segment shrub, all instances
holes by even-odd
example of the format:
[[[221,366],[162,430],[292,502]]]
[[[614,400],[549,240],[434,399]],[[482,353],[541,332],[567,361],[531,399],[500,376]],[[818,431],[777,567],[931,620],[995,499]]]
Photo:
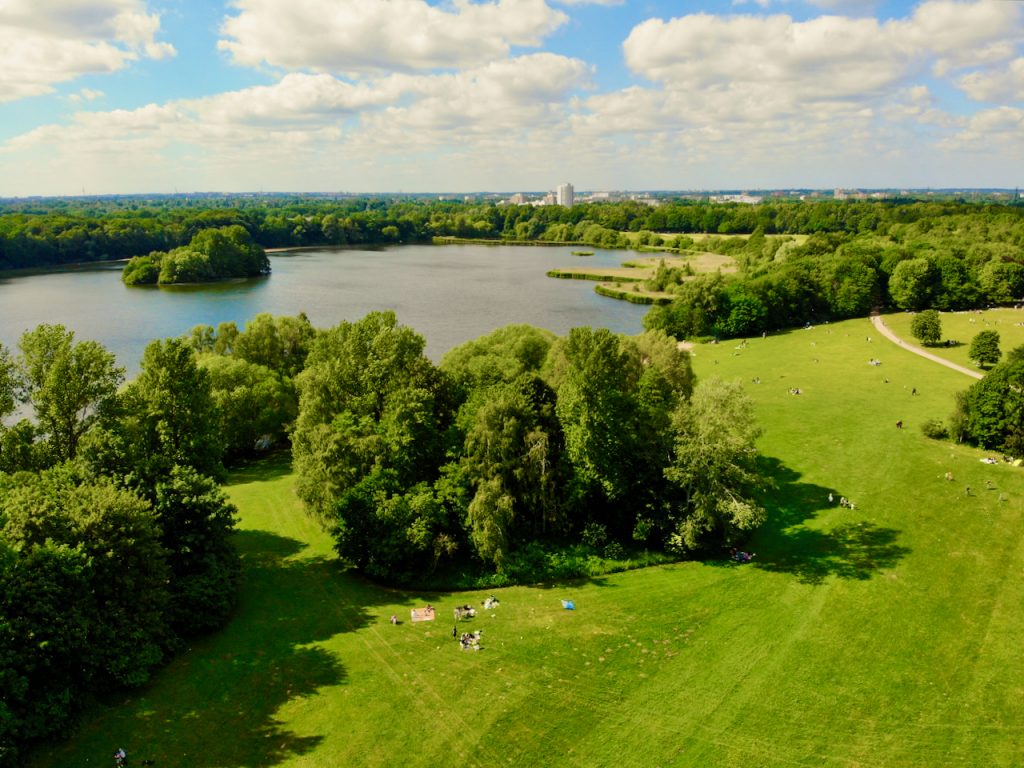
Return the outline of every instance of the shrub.
[[[940,420],[932,418],[925,421],[921,426],[921,430],[924,435],[931,439],[941,440],[949,437],[949,432],[945,424]]]

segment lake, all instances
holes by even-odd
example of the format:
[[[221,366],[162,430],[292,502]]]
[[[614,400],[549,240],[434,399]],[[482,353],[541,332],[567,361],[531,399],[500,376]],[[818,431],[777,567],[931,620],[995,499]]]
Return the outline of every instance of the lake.
[[[304,311],[316,327],[330,327],[344,320],[356,320],[373,310],[394,310],[400,322],[412,327],[425,337],[427,354],[435,360],[456,345],[511,323],[528,323],[562,334],[577,326],[605,327],[619,333],[639,333],[647,307],[595,295],[592,282],[547,278],[547,269],[585,266],[619,266],[633,252],[596,250],[593,257],[573,257],[570,247],[545,247],[462,245],[407,245],[372,250],[342,249],[303,250],[270,255],[273,273],[266,278],[173,288],[127,287],[120,282],[121,264],[94,265],[56,272],[0,277],[0,341],[14,353],[21,333],[41,323],[64,324],[81,340],[93,339],[113,351],[130,376],[137,372],[143,349],[150,340],[181,335],[196,325],[233,321],[241,327],[257,314],[294,315]]]

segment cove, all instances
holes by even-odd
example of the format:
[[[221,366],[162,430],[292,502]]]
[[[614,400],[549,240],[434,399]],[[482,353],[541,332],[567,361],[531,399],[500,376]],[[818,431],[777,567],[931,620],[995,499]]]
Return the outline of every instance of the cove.
[[[119,279],[123,264],[107,264],[36,274],[0,276],[0,342],[14,352],[21,333],[41,323],[62,324],[75,331],[77,340],[96,340],[113,352],[131,377],[137,370],[145,345],[152,339],[179,336],[199,324],[234,322],[241,327],[259,312],[290,316],[304,311],[316,327],[330,327],[344,320],[356,320],[373,310],[395,310],[399,321],[425,336],[427,355],[436,360],[454,346],[511,323],[528,323],[562,334],[577,326],[605,327],[619,333],[634,334],[642,331],[642,317],[649,308],[595,295],[592,284],[545,277],[548,269],[569,269],[580,262],[570,248],[469,245],[405,245],[372,250],[347,248],[301,250],[271,255],[272,274],[268,277],[192,286],[126,288]],[[631,252],[596,250],[587,266],[619,266]]]

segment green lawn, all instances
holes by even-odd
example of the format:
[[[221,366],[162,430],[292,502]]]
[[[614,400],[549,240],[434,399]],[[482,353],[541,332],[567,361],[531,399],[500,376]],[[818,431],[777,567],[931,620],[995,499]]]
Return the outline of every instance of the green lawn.
[[[1004,356],[1009,350],[1024,344],[1024,310],[999,308],[977,312],[941,312],[942,340],[952,340],[955,346],[928,347],[928,351],[961,365],[974,369],[981,370],[968,356],[971,340],[982,330],[996,330],[1000,336],[1000,348]],[[913,343],[917,343],[911,332],[912,312],[885,314],[884,321],[895,333]]]
[[[971,380],[880,340],[866,319],[738,342],[698,346],[694,362],[699,376],[737,377],[749,384],[764,430],[761,447],[775,487],[763,493],[772,518],[750,546],[758,555],[753,565],[689,562],[569,584],[499,590],[500,607],[465,624],[484,631],[484,651],[464,652],[449,638],[453,605],[481,601],[485,594],[398,593],[363,583],[334,563],[327,538],[302,515],[286,464],[271,463],[237,474],[229,492],[243,513],[238,541],[246,566],[241,607],[229,628],[187,650],[140,693],[98,707],[71,741],[39,751],[31,767],[50,768],[104,764],[118,745],[159,767],[238,768],[245,766],[740,766],[1020,766],[1024,741],[1024,616],[1024,475],[1020,469],[982,464],[980,451],[924,439],[917,428],[924,419],[949,414],[953,393]],[[411,625],[408,609],[430,602],[438,608],[439,622]],[[854,500],[855,511],[828,504],[828,493]],[[573,598],[577,611],[563,611],[559,599]],[[393,612],[406,621],[396,628],[387,621]]]

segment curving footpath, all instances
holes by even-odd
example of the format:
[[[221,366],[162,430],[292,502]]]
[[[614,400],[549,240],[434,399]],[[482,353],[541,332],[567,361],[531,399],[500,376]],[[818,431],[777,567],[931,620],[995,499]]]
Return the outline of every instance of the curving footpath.
[[[983,379],[983,374],[952,362],[906,342],[900,338],[887,327],[878,312],[872,312],[871,321],[875,328],[884,336],[894,343],[909,351],[976,379]]]

